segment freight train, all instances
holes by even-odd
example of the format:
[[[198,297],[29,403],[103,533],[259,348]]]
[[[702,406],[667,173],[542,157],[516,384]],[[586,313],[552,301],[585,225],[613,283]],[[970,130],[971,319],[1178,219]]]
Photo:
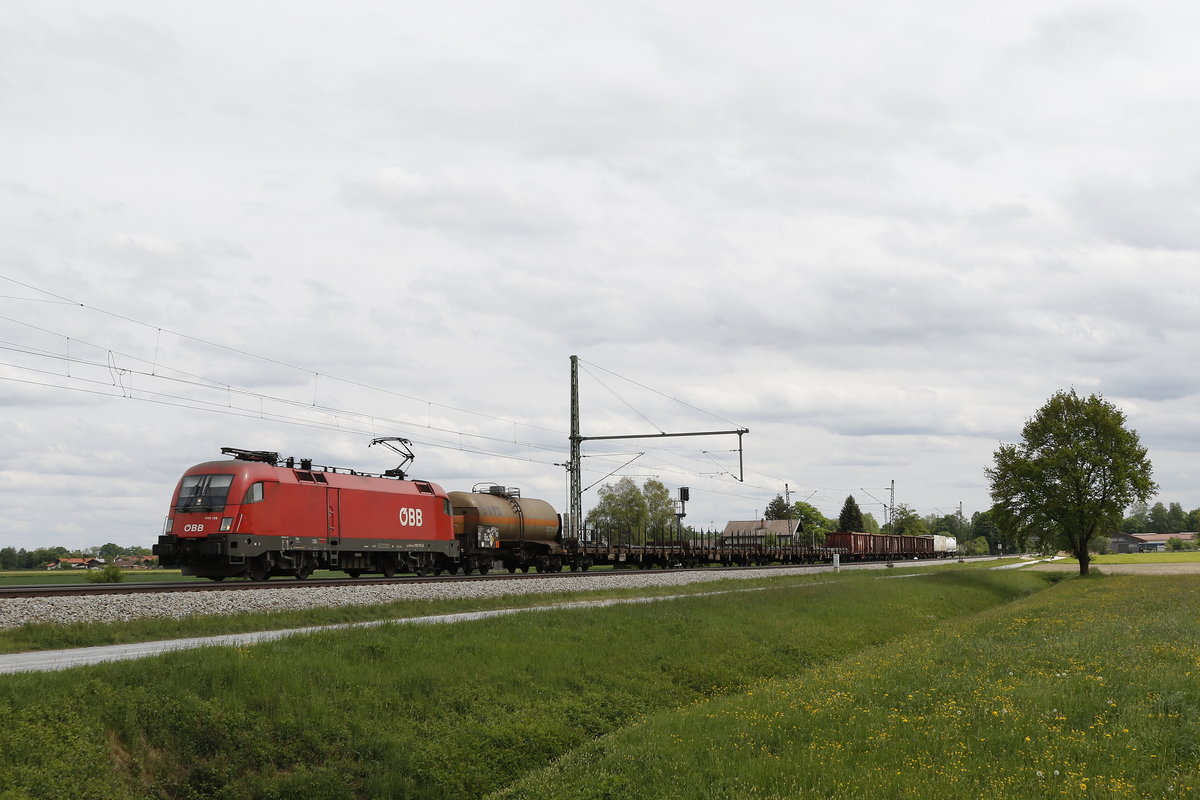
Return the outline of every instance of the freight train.
[[[183,573],[219,581],[232,576],[260,580],[280,575],[305,579],[316,569],[343,571],[349,575],[413,573],[420,575],[463,572],[485,574],[493,569],[548,572],[586,570],[595,563],[653,567],[824,562],[838,556],[850,559],[928,557],[951,554],[929,537],[884,536],[873,534],[829,534],[824,547],[710,544],[686,541],[622,543],[596,537],[565,539],[561,516],[545,501],[522,497],[518,489],[490,483],[478,484],[470,491],[446,491],[436,483],[406,478],[403,465],[380,475],[314,465],[310,459],[281,458],[279,453],[225,447],[221,453],[234,458],[198,464],[186,470],[176,486],[164,530],[153,550],[164,567],[180,567]],[[393,448],[411,462],[406,440],[390,438],[373,440]]]

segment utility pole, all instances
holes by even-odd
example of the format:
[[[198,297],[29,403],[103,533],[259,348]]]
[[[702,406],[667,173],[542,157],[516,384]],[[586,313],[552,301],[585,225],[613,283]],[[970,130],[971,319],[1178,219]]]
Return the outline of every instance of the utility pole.
[[[573,354],[570,358],[571,369],[570,410],[571,417],[570,438],[569,476],[570,504],[568,519],[568,537],[580,539],[583,531],[582,512],[581,446],[584,441],[720,435],[737,435],[739,443],[739,476],[734,476],[740,481],[744,481],[742,437],[750,431],[746,427],[728,431],[721,431],[595,436],[582,436],[580,430],[578,367],[578,357]]]
[[[582,438],[580,434],[578,370],[577,356],[571,356],[570,391],[570,451],[568,464],[570,504],[568,519],[568,536],[580,540],[582,535],[582,527],[581,448]]]
[[[792,534],[791,517],[792,506],[791,505],[789,484],[785,482],[785,509],[786,507],[785,515],[787,522],[787,528],[789,535]]]

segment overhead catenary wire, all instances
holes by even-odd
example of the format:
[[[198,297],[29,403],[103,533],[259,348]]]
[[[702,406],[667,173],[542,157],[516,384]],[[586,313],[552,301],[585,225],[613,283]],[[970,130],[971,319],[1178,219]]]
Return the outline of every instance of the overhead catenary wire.
[[[537,454],[560,458],[564,448],[518,436],[519,429],[567,437],[565,431],[464,408],[376,386],[205,339],[84,303],[23,281],[0,275],[1,279],[41,294],[46,298],[4,295],[1,299],[72,307],[126,322],[153,333],[152,357],[146,358],[8,315],[0,318],[65,342],[63,352],[12,342],[0,342],[0,349],[33,359],[51,359],[60,364],[61,373],[12,362],[0,365],[44,377],[40,381],[0,375],[0,379],[12,382],[269,421],[324,430],[344,431],[375,436],[380,430],[402,429],[410,436],[420,429],[427,435],[417,437],[424,445],[498,458],[544,463]],[[311,401],[300,401],[252,390],[174,367],[161,359],[165,335],[316,377]],[[355,411],[319,403],[320,390],[334,382],[425,405],[428,413],[424,423]],[[502,438],[433,424],[434,409],[512,425],[512,435]],[[729,421],[685,401],[587,361],[589,375],[656,430],[662,429],[594,374],[599,371],[718,420]],[[774,492],[773,487],[757,482],[735,488],[720,480],[706,491],[718,496],[759,498],[755,492]],[[223,402],[153,388],[159,380],[201,392],[220,391],[224,396]],[[679,476],[683,480],[704,476],[700,470],[676,464],[660,463],[651,468],[660,473]],[[690,450],[649,446],[647,451],[680,458]],[[496,444],[515,445],[527,450],[523,456],[497,451]],[[87,369],[103,370],[110,380],[100,381],[86,377]],[[615,463],[614,455],[598,452],[589,456],[596,461]],[[327,416],[316,420],[296,415],[297,408]],[[89,348],[104,356],[102,360],[83,357]],[[53,378],[83,386],[64,386]],[[268,410],[272,404],[279,404],[283,410]],[[239,408],[237,403],[249,403],[252,408]],[[600,474],[602,470],[588,468],[589,473]],[[721,467],[706,451],[705,456]],[[459,437],[457,442],[442,437]],[[722,467],[724,475],[733,474]]]

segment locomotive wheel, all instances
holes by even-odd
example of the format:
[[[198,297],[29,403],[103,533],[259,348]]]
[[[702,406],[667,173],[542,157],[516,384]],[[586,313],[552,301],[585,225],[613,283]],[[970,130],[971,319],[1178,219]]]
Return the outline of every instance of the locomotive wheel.
[[[353,569],[345,571],[351,578],[357,578],[362,575],[363,571],[358,569]]]
[[[219,576],[207,576],[209,580],[218,582],[224,580],[226,576],[223,575]]]
[[[305,580],[313,573],[313,566],[311,562],[306,560],[297,568],[295,576],[297,580]]]
[[[528,564],[522,564],[520,567],[522,573],[528,573],[530,568]]]
[[[462,564],[462,570],[464,575],[470,575],[473,571],[473,567],[471,563],[465,560]]]
[[[480,575],[486,575],[490,570],[490,566],[485,563],[481,563],[476,566]]]
[[[247,568],[247,576],[250,580],[258,582],[268,580],[269,576],[267,562],[262,556],[254,558]]]
[[[516,565],[508,565],[506,568],[509,574],[515,573],[517,569]]]
[[[381,565],[381,570],[383,577],[391,579],[395,574],[395,565],[391,561],[387,561]]]

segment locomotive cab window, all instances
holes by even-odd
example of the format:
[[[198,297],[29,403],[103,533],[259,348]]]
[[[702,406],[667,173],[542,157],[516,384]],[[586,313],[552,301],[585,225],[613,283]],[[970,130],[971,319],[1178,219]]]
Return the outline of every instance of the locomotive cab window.
[[[264,499],[264,482],[260,481],[251,485],[247,490],[242,503],[249,504],[260,502]]]
[[[234,476],[227,474],[215,475],[191,475],[183,477],[175,510],[180,512],[197,511],[215,511],[224,509]]]

